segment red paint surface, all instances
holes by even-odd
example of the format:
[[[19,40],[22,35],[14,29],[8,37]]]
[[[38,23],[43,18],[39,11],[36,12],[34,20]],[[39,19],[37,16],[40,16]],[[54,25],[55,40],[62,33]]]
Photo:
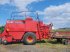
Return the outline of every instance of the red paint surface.
[[[18,40],[22,40],[22,36],[23,38],[26,32],[31,32],[35,33],[38,40],[45,39],[50,37],[50,31],[52,30],[51,26],[52,27],[49,23],[49,25],[45,25],[43,22],[39,22],[35,20],[34,20],[31,18],[27,18],[24,20],[7,20],[7,22],[5,26],[4,32],[0,35],[0,38],[7,40],[8,42],[12,42],[15,41],[16,42]]]

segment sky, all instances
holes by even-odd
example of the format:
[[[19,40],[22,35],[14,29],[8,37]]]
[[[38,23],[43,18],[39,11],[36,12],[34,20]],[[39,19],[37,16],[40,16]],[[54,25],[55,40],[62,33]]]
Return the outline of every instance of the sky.
[[[53,23],[53,29],[63,28],[67,28],[65,27],[69,28],[70,26],[70,0],[0,0],[0,26],[5,25],[8,18],[9,20],[11,17],[12,12],[19,11],[33,11],[38,12],[39,16],[39,19],[45,23],[46,24]]]

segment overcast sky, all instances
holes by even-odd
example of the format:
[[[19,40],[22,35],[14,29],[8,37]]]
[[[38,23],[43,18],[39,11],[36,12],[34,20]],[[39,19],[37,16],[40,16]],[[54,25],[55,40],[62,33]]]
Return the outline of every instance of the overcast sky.
[[[70,27],[70,0],[0,0],[0,26],[3,25],[5,25],[7,19],[10,19],[10,16],[13,11],[35,11],[39,13],[39,18],[43,21],[45,21],[43,22],[47,24],[48,23],[53,23],[53,27],[54,29],[61,28]]]

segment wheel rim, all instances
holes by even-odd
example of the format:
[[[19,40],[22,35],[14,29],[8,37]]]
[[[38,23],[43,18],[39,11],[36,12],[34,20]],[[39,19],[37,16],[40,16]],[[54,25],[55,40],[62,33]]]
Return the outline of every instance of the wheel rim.
[[[27,42],[32,43],[33,41],[33,37],[32,36],[28,36],[27,38]]]

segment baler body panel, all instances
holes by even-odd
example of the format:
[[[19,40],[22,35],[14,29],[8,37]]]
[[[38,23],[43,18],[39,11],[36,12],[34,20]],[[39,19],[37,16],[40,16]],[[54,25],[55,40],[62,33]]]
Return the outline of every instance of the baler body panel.
[[[24,31],[25,29],[25,25],[23,21],[21,20],[12,20],[8,22],[7,21],[6,28],[7,30],[12,31]]]
[[[36,34],[36,36],[37,40],[46,39],[47,37],[47,40],[50,36],[50,34],[51,28],[50,30],[51,25],[46,25],[42,22],[37,21],[32,19],[33,18],[27,18],[24,20],[7,20],[7,23],[6,23],[4,31],[0,36],[4,41],[4,39],[8,41],[8,42],[12,42],[15,41],[16,42],[18,40],[22,40],[23,36],[24,38],[25,33],[30,32],[32,32]]]

